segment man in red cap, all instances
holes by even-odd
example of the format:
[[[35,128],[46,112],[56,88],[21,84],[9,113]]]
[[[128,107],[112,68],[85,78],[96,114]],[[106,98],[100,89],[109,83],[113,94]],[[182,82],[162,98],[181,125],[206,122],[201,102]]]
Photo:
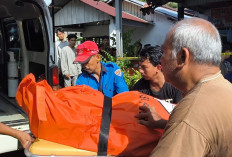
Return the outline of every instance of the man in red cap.
[[[98,47],[96,43],[92,41],[87,41],[77,46],[77,56],[74,62],[77,62],[81,64],[84,71],[84,72],[79,75],[77,81],[76,80],[76,85],[88,85],[94,89],[100,91],[105,95],[109,97],[112,97],[117,94],[123,92],[128,91],[128,88],[126,83],[123,77],[123,74],[120,68],[114,63],[113,62],[107,63],[100,62],[101,58]]]

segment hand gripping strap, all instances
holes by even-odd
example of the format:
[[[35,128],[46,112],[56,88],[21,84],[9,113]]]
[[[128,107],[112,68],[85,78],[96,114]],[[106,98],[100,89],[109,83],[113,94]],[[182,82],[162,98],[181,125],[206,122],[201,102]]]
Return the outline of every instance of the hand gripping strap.
[[[107,156],[108,140],[109,133],[110,129],[111,118],[112,112],[112,98],[110,98],[106,96],[104,96],[104,101],[102,114],[102,118],[100,132],[99,136],[98,151],[98,156]]]

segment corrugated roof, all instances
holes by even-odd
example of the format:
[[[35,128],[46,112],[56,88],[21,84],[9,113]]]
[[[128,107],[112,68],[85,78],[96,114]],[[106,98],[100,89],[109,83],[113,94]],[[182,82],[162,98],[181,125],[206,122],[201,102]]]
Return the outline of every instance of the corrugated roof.
[[[145,5],[147,3],[136,0],[124,0],[131,3],[132,3],[141,7]]]
[[[79,0],[97,9],[110,15],[115,17],[115,8],[105,3],[100,1],[88,0]],[[122,18],[125,19],[131,20],[144,23],[151,23],[143,19],[137,17],[128,13],[124,12],[122,12]]]
[[[175,18],[178,18],[178,13],[179,12],[175,11],[162,7],[158,7],[154,10],[157,12],[163,13],[163,14],[171,16]],[[186,18],[190,18],[193,16],[184,15],[185,20]]]

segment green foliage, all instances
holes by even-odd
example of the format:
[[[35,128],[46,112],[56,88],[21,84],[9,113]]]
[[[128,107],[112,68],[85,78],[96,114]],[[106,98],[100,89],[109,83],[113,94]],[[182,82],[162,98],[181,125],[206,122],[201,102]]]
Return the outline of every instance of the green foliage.
[[[78,45],[78,41],[83,41],[83,37],[77,36],[76,43],[74,47],[76,48],[74,49],[76,49]]]
[[[168,4],[167,2],[167,6],[172,8],[176,8],[174,9],[178,8],[178,3],[173,2],[169,2]]]
[[[109,62],[115,62],[116,60],[116,58],[111,55],[111,54],[104,50],[102,50],[100,51],[104,53],[104,57],[102,54],[101,61],[106,63]]]
[[[128,31],[123,33],[123,38],[122,36],[123,44],[123,57],[134,57],[138,56],[139,50],[138,44],[141,42],[141,39],[139,39],[133,43],[132,42],[132,34],[134,33],[135,29],[132,29]],[[113,44],[112,45],[113,48],[116,48],[116,34],[113,34],[112,38],[111,36],[110,38]]]
[[[142,77],[139,71],[134,69],[135,68],[130,68],[132,67],[132,63],[135,57],[133,56],[138,56],[138,48],[137,44],[140,43],[140,40],[138,40],[134,43],[132,43],[132,34],[134,33],[135,29],[133,29],[123,33],[123,58],[117,59],[108,52],[102,50],[102,56],[101,61],[104,62],[114,62],[119,66],[123,73],[124,78],[128,86],[129,90],[130,90],[137,81],[142,78]],[[115,48],[116,46],[116,34],[114,34],[112,35],[114,36],[109,38],[113,41],[112,47]]]
[[[138,80],[142,78],[141,73],[137,70],[136,70],[133,68],[121,68],[123,72],[124,76],[124,78],[128,86],[129,90],[131,89]]]
[[[103,50],[102,51],[104,54],[104,56],[102,56],[101,61],[104,62],[114,62],[119,66],[123,73],[124,78],[128,86],[129,90],[130,90],[137,81],[142,77],[139,71],[134,69],[135,68],[130,68],[131,66],[131,61],[126,59],[127,58],[120,60],[116,60],[115,57],[114,57],[107,52]]]
[[[132,34],[134,33],[135,29],[132,29],[128,31],[123,33],[123,53],[124,57],[133,57],[138,56],[138,42],[139,44],[141,40],[140,39],[133,43],[132,42]]]
[[[76,40],[77,41],[83,41],[83,37],[78,36]]]

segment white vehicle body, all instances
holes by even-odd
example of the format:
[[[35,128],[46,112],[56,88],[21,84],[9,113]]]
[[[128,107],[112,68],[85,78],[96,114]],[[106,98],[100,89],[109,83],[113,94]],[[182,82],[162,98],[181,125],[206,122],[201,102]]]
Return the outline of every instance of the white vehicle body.
[[[17,87],[20,82],[27,74],[32,73],[35,75],[36,80],[46,79],[51,86],[57,87],[59,82],[58,77],[58,70],[56,65],[54,47],[52,21],[47,5],[43,0],[1,0],[0,3],[0,122],[19,130],[29,131],[28,119],[27,116],[17,104],[15,98]],[[3,153],[19,149],[20,145],[17,139],[12,138],[12,137],[0,134],[0,154]]]

